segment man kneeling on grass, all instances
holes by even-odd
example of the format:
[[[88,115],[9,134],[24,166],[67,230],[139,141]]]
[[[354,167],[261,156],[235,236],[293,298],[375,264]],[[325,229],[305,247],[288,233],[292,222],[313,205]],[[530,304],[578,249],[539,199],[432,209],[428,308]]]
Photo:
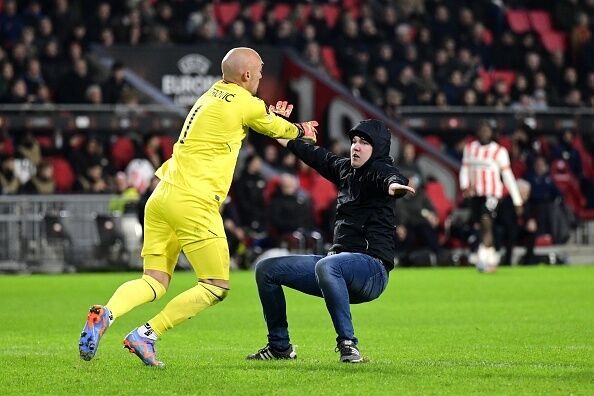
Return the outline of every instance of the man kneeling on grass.
[[[289,340],[285,298],[282,286],[286,286],[308,294],[324,298],[337,334],[337,352],[340,352],[340,361],[356,363],[365,361],[358,349],[350,311],[350,305],[374,300],[384,291],[388,280],[388,272],[393,268],[394,255],[395,199],[409,192],[414,193],[414,189],[408,186],[408,180],[394,167],[390,155],[390,132],[383,123],[377,120],[364,120],[348,132],[351,142],[350,159],[338,156],[323,148],[297,141],[277,140],[283,145],[339,188],[335,220],[333,245],[327,256],[311,255],[294,255],[265,259],[256,265],[256,280],[268,330],[268,345],[255,353],[246,357],[251,360],[296,359],[296,353]]]

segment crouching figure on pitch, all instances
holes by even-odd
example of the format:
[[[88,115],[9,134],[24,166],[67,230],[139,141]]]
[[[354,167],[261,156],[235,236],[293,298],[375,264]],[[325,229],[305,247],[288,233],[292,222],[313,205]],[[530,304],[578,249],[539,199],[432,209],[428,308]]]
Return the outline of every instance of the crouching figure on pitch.
[[[297,355],[290,342],[283,285],[311,295],[324,298],[336,332],[337,352],[340,352],[340,361],[356,363],[365,361],[358,348],[351,317],[350,305],[378,299],[388,283],[388,272],[393,269],[394,255],[395,199],[409,193],[415,193],[414,189],[408,186],[408,181],[393,164],[389,155],[391,135],[386,126],[378,120],[364,120],[348,132],[351,141],[350,158],[338,156],[323,148],[297,141],[277,140],[284,146],[338,187],[338,193],[333,245],[327,256],[313,255],[294,255],[265,259],[257,264],[255,273],[258,290],[268,330],[268,345],[246,358],[252,360],[295,359]]]

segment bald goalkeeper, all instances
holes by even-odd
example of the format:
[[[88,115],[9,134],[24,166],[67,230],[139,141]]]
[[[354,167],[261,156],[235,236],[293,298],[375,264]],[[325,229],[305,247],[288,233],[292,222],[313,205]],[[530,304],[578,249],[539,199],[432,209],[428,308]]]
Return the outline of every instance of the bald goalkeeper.
[[[226,54],[222,61],[223,80],[217,82],[197,100],[186,118],[171,157],[155,172],[160,182],[148,201],[145,211],[144,245],[142,252],[144,271],[142,278],[123,283],[115,292],[106,305],[95,305],[91,307],[80,338],[79,349],[81,358],[88,361],[95,356],[101,337],[113,321],[139,305],[159,299],[166,293],[181,250],[183,250],[197,276],[197,285],[172,298],[162,311],[143,325],[131,331],[124,339],[124,347],[139,357],[146,365],[163,367],[163,363],[156,358],[155,342],[168,330],[193,317],[207,308],[225,299],[229,290],[229,254],[219,207],[224,202],[229,190],[242,141],[250,128],[269,137],[290,139],[301,138],[315,142],[317,121],[292,124],[276,114],[287,115],[291,111],[286,102],[278,102],[276,106],[267,108],[264,102],[255,96],[262,76],[263,62],[258,53],[251,48],[234,48]]]

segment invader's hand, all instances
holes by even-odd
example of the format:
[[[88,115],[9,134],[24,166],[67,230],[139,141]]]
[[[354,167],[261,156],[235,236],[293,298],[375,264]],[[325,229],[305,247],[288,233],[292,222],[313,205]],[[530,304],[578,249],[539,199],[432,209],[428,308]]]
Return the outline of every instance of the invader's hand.
[[[408,193],[414,194],[416,193],[415,189],[409,186],[398,183],[392,183],[389,185],[389,189],[388,191],[389,195],[399,197],[405,196],[407,192]]]
[[[308,122],[295,123],[299,131],[299,135],[296,137],[302,139],[312,144],[315,144],[317,140],[317,131],[315,127],[319,125],[317,121],[306,121]]]

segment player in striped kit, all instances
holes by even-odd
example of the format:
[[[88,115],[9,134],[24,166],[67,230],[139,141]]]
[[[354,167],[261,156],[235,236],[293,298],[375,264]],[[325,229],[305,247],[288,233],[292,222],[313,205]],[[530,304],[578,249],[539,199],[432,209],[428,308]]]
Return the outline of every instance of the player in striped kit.
[[[480,241],[476,254],[471,255],[471,260],[477,267],[478,271],[493,272],[497,269],[499,259],[494,245],[493,226],[493,220],[497,213],[497,204],[509,191],[517,213],[521,215],[523,208],[523,204],[514,175],[511,170],[509,155],[506,149],[493,140],[493,130],[488,121],[482,121],[477,132],[477,139],[467,144],[464,149],[462,164],[459,176],[460,187],[464,197],[468,200],[472,215],[471,219],[476,229],[480,231]]]

